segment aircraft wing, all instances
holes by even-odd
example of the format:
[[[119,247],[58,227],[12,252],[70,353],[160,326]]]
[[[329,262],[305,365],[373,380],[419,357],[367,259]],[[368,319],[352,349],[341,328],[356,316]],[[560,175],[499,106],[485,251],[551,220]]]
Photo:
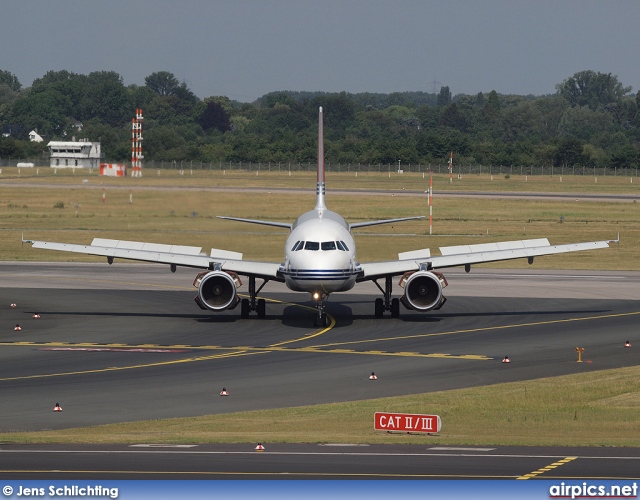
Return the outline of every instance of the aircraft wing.
[[[201,247],[162,244],[95,238],[90,245],[73,244],[27,240],[22,239],[24,243],[31,243],[34,248],[63,251],[107,257],[108,262],[112,263],[114,258],[166,264],[173,266],[182,266],[203,269],[212,269],[218,265],[222,271],[230,271],[245,276],[255,276],[266,280],[284,281],[283,277],[277,272],[280,264],[276,263],[249,261],[242,260],[242,254],[234,252],[216,249],[212,249],[209,256],[201,252]]]
[[[291,230],[293,224],[274,221],[260,220],[249,219],[233,217],[223,216],[217,216],[217,218],[241,222],[272,226],[277,227],[285,228]]]
[[[356,281],[374,280],[382,277],[398,275],[417,270],[424,266],[429,270],[499,261],[526,258],[532,263],[534,257],[548,255],[571,252],[607,248],[609,244],[620,240],[610,240],[569,244],[551,245],[547,238],[537,239],[445,247],[440,248],[441,256],[431,256],[428,249],[421,250],[399,254],[399,260],[386,262],[367,263],[361,264],[362,272]]]
[[[420,219],[424,219],[426,216],[413,216],[411,217],[407,217],[401,218],[380,220],[360,222],[358,223],[352,223],[348,225],[350,230],[355,228],[371,226],[398,222],[412,220]]]

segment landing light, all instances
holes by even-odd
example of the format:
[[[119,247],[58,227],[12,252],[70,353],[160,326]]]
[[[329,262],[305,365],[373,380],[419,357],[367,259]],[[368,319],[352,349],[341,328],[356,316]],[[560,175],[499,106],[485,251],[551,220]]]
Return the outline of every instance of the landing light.
[[[312,296],[314,300],[319,300],[320,298],[320,294],[318,292],[314,292]]]

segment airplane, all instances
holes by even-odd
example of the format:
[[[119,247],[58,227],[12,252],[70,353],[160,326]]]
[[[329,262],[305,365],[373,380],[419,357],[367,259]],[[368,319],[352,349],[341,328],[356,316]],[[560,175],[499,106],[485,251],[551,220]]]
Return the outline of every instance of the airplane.
[[[179,265],[203,270],[195,278],[194,285],[198,290],[195,300],[200,309],[216,312],[233,309],[240,303],[242,319],[255,312],[260,319],[265,317],[266,301],[257,295],[269,281],[283,282],[290,290],[310,293],[317,310],[314,326],[328,326],[325,303],[330,294],[348,291],[360,282],[372,281],[383,295],[374,300],[374,316],[381,319],[387,310],[393,318],[399,317],[401,302],[406,309],[424,312],[440,309],[446,300],[442,292],[448,283],[439,269],[462,265],[468,273],[474,264],[524,258],[531,264],[536,256],[605,248],[617,240],[551,245],[547,238],[443,247],[439,248],[441,255],[431,256],[429,248],[399,253],[398,260],[381,262],[361,263],[356,260],[356,247],[352,230],[363,227],[425,218],[418,216],[350,223],[335,212],[328,210],[325,201],[323,110],[320,106],[318,122],[318,158],[315,208],[304,213],[291,223],[217,216],[222,219],[273,226],[289,230],[284,249],[284,260],[281,264],[243,260],[241,253],[213,248],[208,256],[197,247],[95,238],[90,245],[48,242],[22,239],[23,243],[31,243],[33,248],[38,248],[104,256],[111,265],[116,258],[168,264],[173,273]],[[237,290],[241,284],[240,275],[248,278],[249,298],[240,299]],[[400,298],[392,297],[392,279],[398,276],[403,293]],[[256,279],[263,282],[256,289]]]

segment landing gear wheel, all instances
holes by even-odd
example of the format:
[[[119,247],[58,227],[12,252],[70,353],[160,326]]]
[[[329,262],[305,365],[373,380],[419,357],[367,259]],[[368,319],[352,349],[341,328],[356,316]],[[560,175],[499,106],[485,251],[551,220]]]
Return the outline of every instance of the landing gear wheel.
[[[375,309],[375,317],[378,318],[382,318],[384,314],[384,302],[382,298],[376,298],[374,303]]]
[[[324,301],[328,298],[328,294],[321,294],[317,292],[312,294],[312,298],[316,303],[317,314],[313,321],[314,327],[325,327],[329,324],[327,319],[327,315],[325,309]]]
[[[264,318],[266,314],[266,301],[263,299],[258,299],[257,304],[257,314],[258,318]]]
[[[314,327],[326,327],[330,324],[329,323],[327,316],[324,312],[323,314],[319,315],[320,316],[315,317],[313,323]]]
[[[400,314],[400,302],[398,298],[393,298],[391,302],[391,306],[390,309],[392,318],[398,318]]]
[[[241,300],[241,318],[245,319],[249,317],[250,309],[250,303],[249,299],[246,299],[246,298]]]

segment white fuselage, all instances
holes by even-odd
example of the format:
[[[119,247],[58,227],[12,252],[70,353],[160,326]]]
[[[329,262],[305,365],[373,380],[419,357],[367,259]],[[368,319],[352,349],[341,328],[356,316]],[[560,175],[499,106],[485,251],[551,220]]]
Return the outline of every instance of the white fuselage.
[[[279,269],[284,276],[286,285],[292,290],[328,295],[333,292],[350,290],[355,284],[356,278],[361,269],[355,259],[355,243],[345,220],[336,213],[325,209],[308,211],[298,218],[292,226],[290,234],[285,244],[285,260]]]

